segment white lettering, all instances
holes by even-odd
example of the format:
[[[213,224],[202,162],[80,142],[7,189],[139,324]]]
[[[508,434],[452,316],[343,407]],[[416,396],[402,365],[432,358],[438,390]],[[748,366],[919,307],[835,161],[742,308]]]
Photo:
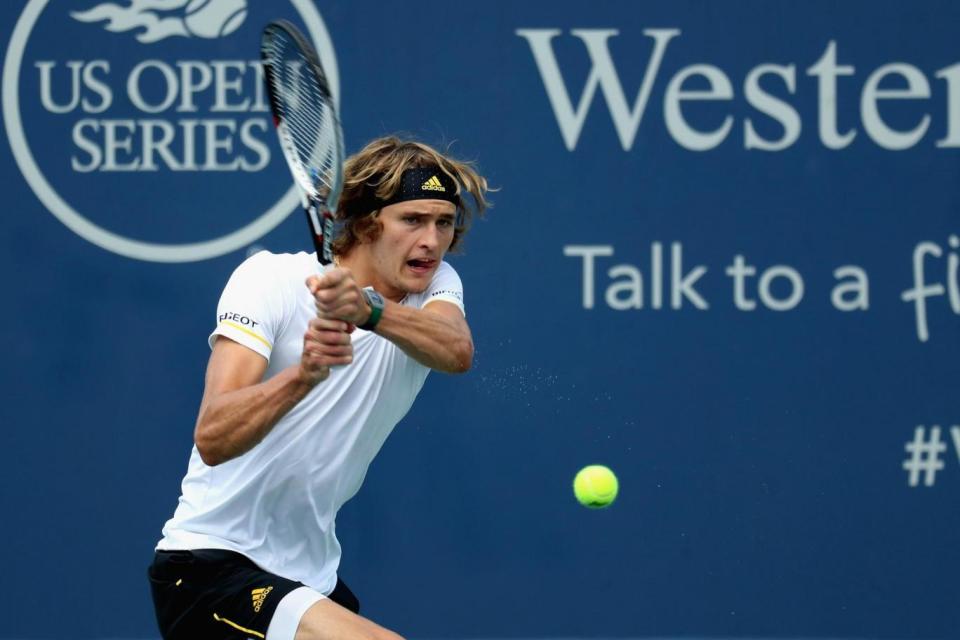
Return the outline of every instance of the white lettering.
[[[926,298],[944,294],[944,288],[941,284],[931,285],[925,285],[924,259],[928,254],[938,258],[942,255],[942,250],[937,244],[929,242],[922,242],[916,245],[913,255],[913,269],[914,287],[901,293],[901,300],[905,302],[914,302],[918,339],[922,342],[929,341],[929,334],[926,309]]]
[[[228,154],[233,153],[233,135],[236,131],[236,123],[231,120],[206,120],[202,122],[205,129],[206,161],[203,168],[207,171],[229,171],[237,169],[239,165],[239,159],[224,163],[218,162],[218,152],[222,150]],[[229,135],[225,137],[219,137],[218,131],[224,127]]]
[[[584,309],[592,309],[594,305],[594,260],[597,256],[608,257],[614,255],[614,248],[609,245],[568,245],[563,248],[564,255],[568,257],[583,257],[582,278],[582,305]]]
[[[606,275],[612,280],[605,290],[604,299],[609,308],[619,311],[644,308],[644,289],[643,274],[636,266],[628,264],[617,264],[607,270]],[[670,281],[671,309],[680,310],[685,299],[698,309],[703,310],[710,308],[708,304],[695,288],[695,283],[708,271],[705,266],[700,265],[685,273],[683,266],[683,250],[681,242],[673,242],[671,248]],[[583,257],[582,284],[582,306],[586,309],[594,308],[595,277],[596,269],[595,258],[614,256],[614,248],[610,245],[569,245],[564,247],[564,256]],[[651,295],[651,309],[658,310],[662,308],[663,270],[663,244],[654,241],[651,245],[650,262],[651,266],[649,288]]]
[[[135,158],[125,163],[118,161],[118,152],[131,153],[134,139],[133,134],[137,128],[134,120],[104,120],[103,124],[104,134],[104,150],[105,162],[100,170],[107,171],[136,171],[140,164],[139,159]]]
[[[101,113],[107,110],[111,106],[113,98],[112,92],[109,86],[104,81],[99,79],[94,76],[94,71],[98,69],[102,70],[107,76],[110,72],[110,66],[108,61],[104,60],[99,60],[86,65],[83,70],[83,81],[85,86],[100,97],[99,105],[95,105],[85,97],[82,102],[83,110],[88,113]]]
[[[837,268],[833,273],[834,279],[851,278],[847,281],[839,282],[831,292],[831,301],[836,309],[846,312],[861,310],[865,311],[869,309],[869,290],[867,273],[861,268],[853,265],[847,265]]]
[[[216,79],[215,84],[216,91],[214,104],[211,111],[216,112],[243,112],[248,110],[251,102],[249,97],[237,103],[229,103],[229,96],[231,92],[237,95],[242,95],[243,83],[243,76],[246,66],[242,61],[216,61],[212,63]],[[231,71],[239,72],[237,76],[232,79],[227,74]]]
[[[128,77],[127,90],[130,99],[136,108],[144,112],[153,114],[162,112],[169,108],[177,98],[178,88],[177,75],[171,67],[162,61],[158,60],[147,60],[136,65]],[[140,76],[148,69],[158,69],[163,77],[166,91],[164,99],[158,105],[149,105],[144,98],[140,89]]]
[[[65,104],[58,104],[54,102],[52,95],[51,72],[57,63],[50,61],[38,61],[34,64],[40,71],[40,87],[41,103],[48,112],[58,114],[64,114],[75,110],[81,100],[80,77],[83,61],[68,61],[67,66],[71,72],[71,81],[70,100]]]
[[[951,251],[948,256],[948,273],[947,280],[950,303],[954,313],[960,314],[960,278],[958,278],[958,270],[960,270],[960,259],[955,251]],[[955,250],[960,248],[960,238],[956,235],[950,235],[948,241],[951,248]]]
[[[956,64],[949,67],[942,69],[936,73],[936,77],[946,79],[948,92],[947,105],[948,131],[947,135],[944,139],[937,141],[937,147],[944,148],[960,147],[960,64]]]
[[[744,148],[749,149],[758,149],[766,151],[781,151],[795,143],[801,132],[801,120],[797,111],[789,104],[772,96],[761,88],[760,79],[763,75],[773,74],[782,78],[789,93],[795,94],[795,65],[783,66],[767,64],[753,68],[746,78],[744,91],[748,103],[762,113],[769,116],[780,123],[784,130],[783,136],[778,140],[773,141],[762,138],[755,130],[751,119],[746,117],[744,133]]]
[[[74,125],[72,138],[75,145],[90,156],[90,160],[87,164],[82,163],[76,156],[71,156],[71,166],[74,171],[82,173],[88,173],[94,171],[102,162],[102,156],[99,145],[84,136],[83,129],[90,128],[95,133],[99,131],[99,126],[96,120],[84,119],[79,121]]]
[[[663,259],[662,244],[659,242],[653,242],[651,246],[651,305],[653,309],[662,309],[663,272]]]
[[[209,65],[198,61],[177,61],[180,73],[180,102],[177,108],[177,112],[185,112],[192,113],[198,110],[194,102],[194,95],[208,88],[212,84],[213,74]]]
[[[606,274],[612,279],[622,276],[626,279],[621,282],[614,282],[607,289],[605,293],[605,300],[608,306],[616,310],[639,309],[643,308],[643,291],[642,274],[635,266],[625,264],[613,266]],[[627,292],[626,298],[619,297],[621,292]]]
[[[196,148],[196,138],[195,131],[200,125],[202,121],[189,119],[181,121],[180,125],[183,135],[183,151],[184,157],[183,170],[188,171],[194,171],[198,170]]]
[[[777,265],[767,269],[761,273],[758,288],[758,293],[760,301],[765,307],[777,311],[786,311],[794,308],[801,302],[804,292],[804,285],[802,277],[795,269],[785,265]],[[752,311],[756,309],[756,301],[748,298],[746,292],[746,278],[755,275],[757,271],[755,266],[747,264],[743,255],[737,254],[734,258],[733,263],[726,268],[725,273],[733,279],[734,285],[734,303],[737,309],[743,311]],[[777,298],[771,293],[772,282],[778,278],[786,278],[790,284],[790,294],[785,298]]]
[[[684,297],[700,310],[705,310],[710,307],[694,288],[695,282],[706,273],[707,268],[701,264],[684,276],[682,262],[682,244],[678,242],[673,242],[671,248],[672,267],[671,272],[671,305],[673,309],[681,309]]]
[[[645,29],[643,34],[654,41],[636,97],[629,101],[610,51],[610,40],[619,34],[618,29],[572,29],[569,34],[579,39],[587,51],[590,67],[581,92],[570,94],[553,46],[555,38],[565,33],[560,29],[516,29],[515,34],[527,40],[566,148],[575,151],[597,92],[601,90],[623,150],[632,149],[671,39],[681,36],[680,29]],[[728,138],[737,120],[734,112],[722,113],[722,121],[709,131],[694,127],[689,118],[689,101],[731,101],[735,98],[729,75],[717,66],[701,63],[682,68],[670,79],[664,91],[663,116],[668,132],[679,145],[692,151],[712,151]],[[920,113],[916,125],[906,131],[893,128],[880,115],[881,100],[928,100],[931,96],[929,81],[921,69],[901,61],[879,67],[869,75],[860,92],[860,119],[871,141],[885,149],[901,150],[913,147],[925,136],[933,120],[929,112]],[[796,143],[805,127],[798,107],[761,86],[764,76],[775,75],[782,79],[789,97],[797,94],[797,66],[763,63],[750,70],[742,82],[746,104],[783,127],[782,136],[771,138],[769,124],[764,135],[759,132],[757,117],[743,117],[743,145],[746,150],[783,151]],[[818,60],[806,69],[806,75],[817,78],[817,111],[819,139],[826,148],[840,150],[850,146],[859,134],[856,127],[839,128],[839,79],[856,75],[855,66],[838,63],[838,42],[830,39]],[[960,148],[960,63],[939,70],[935,76],[947,81],[947,135],[936,143],[937,147]],[[217,108],[225,110],[246,106],[248,98],[239,103],[228,100],[229,93],[239,94],[240,78],[227,75],[227,67],[217,69]],[[903,78],[906,88],[880,88],[891,75]],[[258,85],[255,108],[262,106],[262,88]],[[688,81],[696,76],[702,80],[695,91]],[[230,66],[229,71],[241,72],[240,66]]]
[[[567,149],[574,150],[597,88],[601,88],[624,151],[631,149],[669,41],[682,33],[677,29],[647,29],[642,33],[654,39],[654,50],[648,62],[645,75],[632,109],[628,107],[625,95],[607,45],[608,39],[620,33],[613,29],[575,29],[570,32],[585,43],[591,62],[591,70],[575,111],[569,96],[551,44],[552,39],[562,32],[557,29],[517,29],[516,34],[526,39],[532,52]]]
[[[267,121],[262,119],[251,119],[244,122],[241,127],[240,134],[242,144],[249,150],[254,152],[258,159],[254,162],[250,162],[244,156],[240,161],[240,167],[243,171],[250,172],[258,172],[266,168],[270,161],[270,154],[269,147],[263,142],[255,137],[252,130],[256,128],[263,132],[267,132],[270,127]]]
[[[856,69],[852,66],[837,65],[836,42],[831,40],[826,50],[820,60],[807,70],[807,75],[818,76],[819,131],[821,142],[830,149],[842,149],[849,145],[856,136],[856,130],[851,130],[842,135],[837,132],[837,77],[854,75]]]
[[[173,125],[163,120],[142,120],[138,123],[142,133],[143,146],[141,171],[154,171],[159,170],[154,157],[158,152],[167,168],[179,172],[182,168],[170,149],[170,144],[175,140],[175,130]],[[160,130],[161,136],[158,140],[155,135],[156,130]]]
[[[777,265],[766,270],[760,277],[758,293],[761,301],[766,307],[775,311],[787,311],[796,307],[803,298],[804,290],[804,283],[799,273],[794,269],[785,265]],[[773,296],[770,290],[771,284],[777,278],[785,278],[790,282],[791,292],[787,298],[779,299]]]
[[[756,302],[747,298],[745,285],[746,277],[753,276],[756,274],[756,268],[751,265],[747,265],[743,255],[737,254],[734,258],[733,264],[726,269],[724,272],[734,280],[734,303],[737,309],[743,311],[753,311],[756,307]]]
[[[693,65],[683,69],[673,77],[667,88],[664,100],[665,121],[672,138],[682,146],[693,151],[706,151],[717,147],[728,135],[733,125],[733,117],[728,115],[721,126],[712,132],[706,133],[695,130],[684,119],[680,105],[681,101],[703,101],[730,100],[733,96],[732,86],[727,76],[718,68],[708,65]],[[693,75],[700,75],[707,79],[711,89],[705,91],[683,90],[683,83]]]
[[[865,84],[861,97],[861,116],[865,129],[870,137],[879,145],[889,150],[903,150],[913,146],[921,139],[928,129],[931,119],[929,115],[925,114],[918,125],[910,131],[902,132],[890,128],[881,118],[877,103],[881,99],[897,100],[912,99],[925,99],[930,97],[930,87],[926,78],[920,70],[908,64],[895,63],[883,66],[872,73]],[[878,88],[884,77],[897,74],[907,81],[908,89],[888,89],[882,90]]]
[[[245,121],[185,119],[174,123],[161,119],[119,120],[101,120],[85,119],[76,123],[73,129],[73,143],[85,156],[76,153],[71,159],[71,166],[75,171],[84,173],[94,171],[157,171],[164,168],[174,171],[216,171],[241,170],[247,172],[259,172],[268,166],[271,158],[269,148],[262,138],[271,127],[264,118],[253,118]],[[202,156],[203,164],[199,166],[198,155]],[[202,132],[197,146],[198,128]]]

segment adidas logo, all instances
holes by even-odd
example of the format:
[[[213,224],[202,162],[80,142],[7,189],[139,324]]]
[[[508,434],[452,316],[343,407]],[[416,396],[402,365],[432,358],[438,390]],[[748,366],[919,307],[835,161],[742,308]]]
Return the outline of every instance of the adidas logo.
[[[445,192],[446,190],[441,183],[436,175],[435,175],[421,185],[421,190],[436,191]]]
[[[253,609],[259,613],[264,602],[269,594],[273,589],[271,585],[270,587],[254,589],[252,591]]]

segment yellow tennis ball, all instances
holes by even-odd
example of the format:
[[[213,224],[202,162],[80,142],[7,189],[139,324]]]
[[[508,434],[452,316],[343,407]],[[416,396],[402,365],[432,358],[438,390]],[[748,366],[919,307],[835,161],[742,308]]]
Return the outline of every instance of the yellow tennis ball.
[[[573,487],[576,498],[583,505],[589,508],[603,508],[609,506],[617,496],[619,487],[617,477],[608,467],[601,465],[591,465],[585,467],[578,472],[574,478]]]

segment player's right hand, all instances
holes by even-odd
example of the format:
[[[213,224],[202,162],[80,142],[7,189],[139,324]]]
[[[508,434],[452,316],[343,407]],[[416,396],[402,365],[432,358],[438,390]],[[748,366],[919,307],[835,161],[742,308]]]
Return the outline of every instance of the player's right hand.
[[[352,325],[339,320],[316,317],[310,321],[304,336],[304,342],[300,366],[300,378],[309,384],[314,385],[326,379],[329,375],[331,366],[351,364],[353,356],[353,348],[350,334],[353,329]]]

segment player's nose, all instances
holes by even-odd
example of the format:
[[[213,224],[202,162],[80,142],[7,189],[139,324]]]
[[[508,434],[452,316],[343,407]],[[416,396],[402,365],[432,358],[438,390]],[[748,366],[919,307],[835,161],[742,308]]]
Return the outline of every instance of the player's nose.
[[[425,225],[420,237],[420,246],[433,250],[439,245],[439,230],[436,224],[434,223]]]

